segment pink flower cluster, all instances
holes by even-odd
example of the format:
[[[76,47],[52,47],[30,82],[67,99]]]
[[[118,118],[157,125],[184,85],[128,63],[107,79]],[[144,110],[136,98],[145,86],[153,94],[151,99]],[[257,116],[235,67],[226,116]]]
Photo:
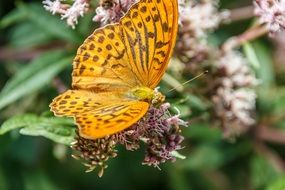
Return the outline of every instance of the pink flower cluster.
[[[177,160],[173,153],[174,152],[182,148],[181,144],[184,138],[180,133],[180,126],[187,126],[187,123],[179,118],[179,114],[172,116],[168,110],[171,104],[167,103],[163,103],[159,108],[151,107],[145,117],[131,127],[131,128],[116,135],[118,142],[125,145],[127,149],[131,150],[138,149],[140,146],[139,142],[141,141],[146,144],[146,152],[143,164],[158,167],[160,163],[163,163],[168,160],[173,161]]]
[[[61,19],[66,19],[67,24],[73,28],[74,29],[76,24],[78,23],[78,19],[79,17],[83,17],[88,10],[91,10],[91,7],[90,0],[75,0],[70,4],[63,0],[44,0],[43,5],[45,9],[53,14],[59,14],[61,15]],[[96,14],[93,18],[93,21],[100,22],[102,26],[107,24],[116,22],[126,13],[129,8],[135,1],[136,0],[111,0],[107,1],[101,0],[103,1],[99,4],[101,5],[96,8]]]
[[[254,3],[255,11],[254,9],[255,14],[259,17],[259,22],[263,24],[266,24],[271,34],[273,34],[280,31],[285,29],[285,0],[255,0]]]
[[[215,83],[216,93],[212,96],[213,104],[214,102],[215,113],[221,120],[221,124],[224,130],[224,137],[232,137],[240,134],[248,129],[252,125],[255,123],[255,119],[252,114],[255,109],[255,104],[256,94],[254,88],[258,83],[258,82],[255,76],[251,71],[249,64],[242,54],[236,51],[229,51],[224,53],[215,63],[216,71],[216,78]]]

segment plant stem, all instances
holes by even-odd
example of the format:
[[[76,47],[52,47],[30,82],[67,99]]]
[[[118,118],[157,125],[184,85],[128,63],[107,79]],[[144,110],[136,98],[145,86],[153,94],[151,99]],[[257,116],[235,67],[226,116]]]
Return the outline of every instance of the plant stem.
[[[229,18],[230,22],[234,22],[248,19],[252,18],[254,15],[254,7],[252,6],[245,6],[247,7],[243,7],[230,10],[230,16]]]
[[[268,28],[264,25],[260,25],[260,24],[258,25],[253,27],[241,34],[237,36],[231,38],[226,41],[222,46],[222,51],[226,52],[238,47],[243,44],[250,41],[254,40],[268,33]]]
[[[281,157],[278,154],[271,150],[271,149],[261,142],[255,142],[254,144],[254,148],[256,152],[265,157],[268,161],[275,169],[277,171],[281,173],[283,173],[285,170],[285,164]]]
[[[258,126],[258,129],[256,131],[256,135],[259,140],[262,140],[274,143],[281,144],[285,145],[285,134],[284,130],[277,129],[275,128],[262,126]]]

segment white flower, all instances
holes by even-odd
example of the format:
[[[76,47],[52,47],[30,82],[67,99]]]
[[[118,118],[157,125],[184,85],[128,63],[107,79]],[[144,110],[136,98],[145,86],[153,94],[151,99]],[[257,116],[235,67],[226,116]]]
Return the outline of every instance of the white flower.
[[[49,11],[53,14],[55,14],[57,13],[61,15],[61,19],[65,19],[67,20],[67,24],[73,28],[74,30],[76,24],[78,23],[78,17],[83,17],[84,15],[87,11],[89,7],[89,5],[88,1],[84,0],[74,0],[73,5],[62,3],[64,0],[57,0],[53,1],[49,0],[44,0],[43,3],[44,8],[48,11]]]
[[[217,28],[221,21],[222,21],[228,17],[227,11],[218,12],[218,0],[206,1],[208,0],[200,1],[193,1],[179,0],[178,4],[179,6],[179,22],[180,26],[177,44],[176,45],[177,52],[182,62],[187,63],[198,61],[208,56],[211,49],[207,42],[207,34]]]
[[[179,21],[183,26],[184,27],[188,27],[193,31],[195,36],[199,38],[203,37],[207,34],[205,33],[214,29],[218,26],[221,21],[228,17],[228,15],[229,15],[227,11],[219,12],[218,11],[217,7],[218,1],[207,1],[204,3],[200,3],[198,4],[191,1],[189,3],[185,3],[185,0],[180,0],[179,3],[179,14],[180,16]]]
[[[119,0],[119,2],[117,2],[121,5],[122,9],[124,9],[126,11],[135,3],[139,1],[140,0]]]
[[[249,85],[254,86],[258,84],[258,82],[254,75],[251,73],[248,62],[247,61],[239,52],[235,51],[229,51],[218,60],[215,64],[218,69],[223,72],[224,72],[224,76],[221,80],[225,87],[231,87],[235,86],[240,87]]]
[[[45,9],[53,14],[58,13],[64,13],[65,11],[66,10],[62,9],[62,6],[60,0],[50,1],[52,0],[45,0],[42,2],[44,6],[43,6]]]
[[[235,90],[227,88],[221,88],[219,89],[218,90],[218,95],[220,96],[219,103],[223,103],[226,107],[230,108],[225,111],[225,113],[229,120],[236,119],[243,124],[247,126],[251,125],[255,123],[255,120],[251,117],[251,113],[255,108],[255,102],[256,96],[255,92],[251,89],[242,88],[240,89]]]
[[[188,123],[179,118],[181,116],[179,115],[175,115],[171,117],[166,120],[166,122],[170,125],[179,126],[183,126],[187,127],[188,125]]]
[[[245,127],[247,127],[255,123],[254,117],[253,119],[252,117],[252,113],[255,108],[255,103],[256,95],[253,89],[249,89],[243,88],[236,90],[235,90],[228,88],[220,88],[217,90],[217,94],[213,99],[214,103],[216,104],[216,108],[217,114],[223,116],[228,121],[228,125],[232,124],[232,123],[236,122]],[[225,126],[228,127],[229,129],[229,126]]]
[[[76,24],[78,23],[78,17],[83,17],[86,11],[88,10],[89,4],[84,1],[82,3],[82,0],[75,0],[71,7],[68,9],[66,11],[62,16],[61,18],[64,19],[66,18],[67,20],[67,24],[73,28],[74,30]]]
[[[247,129],[247,128],[255,123],[255,119],[252,115],[255,109],[255,104],[256,94],[254,88],[258,83],[258,82],[254,75],[251,71],[246,59],[242,55],[241,53],[232,50],[227,52],[218,60],[213,65],[217,68],[217,72],[216,87],[217,89],[215,93],[212,98],[217,116],[221,118],[222,124],[224,128],[224,136],[227,137],[233,136],[241,133]]]
[[[118,10],[114,8],[106,9],[100,6],[101,7],[96,8],[96,14],[93,19],[93,21],[100,22],[101,22],[102,25],[105,25],[109,23],[110,22],[111,22],[116,19],[117,15],[123,15],[115,10]]]

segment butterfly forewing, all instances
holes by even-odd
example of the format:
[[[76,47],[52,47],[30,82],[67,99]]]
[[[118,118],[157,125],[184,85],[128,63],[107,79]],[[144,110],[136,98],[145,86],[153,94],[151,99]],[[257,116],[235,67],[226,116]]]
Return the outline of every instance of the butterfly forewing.
[[[121,36],[127,47],[126,48],[129,56],[133,61],[130,62],[130,66],[140,79],[143,85],[152,88],[156,87],[165,71],[167,66],[175,44],[177,32],[178,23],[177,13],[178,15],[177,0],[143,0],[133,6],[127,14],[121,19],[120,23],[124,32]]]
[[[178,27],[178,15],[177,10],[178,12],[177,2],[176,0],[164,1],[160,0],[162,1],[157,0],[157,14],[160,15],[160,19],[156,24],[156,25],[160,25],[160,29],[161,33],[160,32],[158,33],[163,34],[162,38],[165,40],[157,40],[155,46],[155,51],[154,56],[155,54],[153,61],[151,65],[149,83],[151,87],[156,87],[161,79],[165,71],[168,64],[173,51],[175,45]]]
[[[73,66],[72,81],[74,88],[87,89],[97,89],[97,91],[112,91],[120,89],[125,91],[133,87],[141,84],[137,77],[135,73],[130,69],[129,64],[130,61],[127,54],[123,43],[120,37],[120,27],[117,25],[110,25],[103,28],[95,30],[93,34],[87,38],[77,51],[77,55],[74,60]]]
[[[87,38],[83,44],[78,50],[76,58],[74,59],[73,80],[73,85],[75,88],[107,90],[111,91],[115,89],[126,89],[138,86],[146,86],[152,88],[156,87],[165,71],[171,55],[176,38],[178,25],[177,22],[177,0],[142,0],[134,5],[133,5],[127,13],[118,24],[112,24],[96,30],[92,35]]]

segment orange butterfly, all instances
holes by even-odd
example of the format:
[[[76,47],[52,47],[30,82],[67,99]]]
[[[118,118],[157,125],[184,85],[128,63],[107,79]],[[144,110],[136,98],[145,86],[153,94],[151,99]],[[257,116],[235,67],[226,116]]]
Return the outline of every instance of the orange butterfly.
[[[72,90],[69,90],[55,98],[50,106],[56,116],[63,116],[74,117],[79,129],[80,136],[89,139],[95,139],[119,132],[129,127],[143,117],[147,111],[151,102],[154,98],[155,94],[154,88],[158,85],[165,71],[173,50],[176,40],[178,25],[178,11],[177,0],[143,0],[133,5],[119,23],[111,24],[99,29],[95,30],[93,34],[87,38],[79,48],[73,63],[72,84]]]

